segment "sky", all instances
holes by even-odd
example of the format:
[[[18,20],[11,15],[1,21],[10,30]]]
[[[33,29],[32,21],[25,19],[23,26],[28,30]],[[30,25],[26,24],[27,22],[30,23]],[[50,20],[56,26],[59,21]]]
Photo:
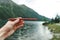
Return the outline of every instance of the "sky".
[[[42,15],[49,18],[54,18],[57,14],[60,15],[60,0],[12,0],[19,5],[24,4],[29,7],[36,11],[39,15]]]

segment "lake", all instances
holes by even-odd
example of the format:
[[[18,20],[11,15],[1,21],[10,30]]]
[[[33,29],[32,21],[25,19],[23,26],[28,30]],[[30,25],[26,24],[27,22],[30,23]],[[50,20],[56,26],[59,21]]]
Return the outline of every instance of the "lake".
[[[49,40],[53,38],[53,35],[51,31],[50,33],[50,29],[49,31],[47,26],[43,26],[42,23],[44,22],[38,21],[25,21],[24,27],[20,29],[19,29],[12,35],[6,39],[4,40]]]

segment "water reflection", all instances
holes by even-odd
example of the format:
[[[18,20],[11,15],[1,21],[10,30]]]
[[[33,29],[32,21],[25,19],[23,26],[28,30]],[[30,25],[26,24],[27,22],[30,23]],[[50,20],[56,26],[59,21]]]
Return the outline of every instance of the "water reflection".
[[[23,28],[17,30],[13,35],[6,39],[7,40],[48,40],[52,38],[53,36],[54,35],[50,32],[51,31],[47,29],[49,28],[45,26],[45,27],[41,24],[44,22],[36,21],[25,21],[25,24]]]

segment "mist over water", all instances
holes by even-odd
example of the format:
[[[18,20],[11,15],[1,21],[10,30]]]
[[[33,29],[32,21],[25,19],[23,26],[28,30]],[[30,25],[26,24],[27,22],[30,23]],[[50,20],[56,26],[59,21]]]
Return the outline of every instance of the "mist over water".
[[[23,28],[17,30],[13,35],[6,39],[7,40],[48,40],[52,39],[53,35],[50,31],[49,29],[48,31],[48,27],[42,25],[43,22],[37,21],[25,21],[25,24]]]

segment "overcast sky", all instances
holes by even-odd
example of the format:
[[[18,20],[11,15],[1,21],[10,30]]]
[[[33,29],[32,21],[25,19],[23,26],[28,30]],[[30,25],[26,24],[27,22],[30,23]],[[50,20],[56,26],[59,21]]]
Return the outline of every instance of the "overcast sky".
[[[60,15],[60,0],[13,0],[15,3],[20,4],[24,4],[31,8],[41,15],[45,16],[49,18],[50,18],[54,17],[53,18],[57,15],[56,14]]]

